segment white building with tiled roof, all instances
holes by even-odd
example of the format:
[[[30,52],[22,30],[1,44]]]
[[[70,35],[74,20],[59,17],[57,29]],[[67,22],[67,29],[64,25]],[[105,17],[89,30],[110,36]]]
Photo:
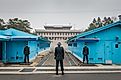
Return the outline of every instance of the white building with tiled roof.
[[[70,25],[44,25],[44,29],[35,29],[36,32],[38,36],[41,36],[47,38],[47,39],[52,41],[57,40],[65,40],[69,39],[69,38],[81,33],[81,30],[74,30],[76,29],[72,30],[71,31],[72,26]]]

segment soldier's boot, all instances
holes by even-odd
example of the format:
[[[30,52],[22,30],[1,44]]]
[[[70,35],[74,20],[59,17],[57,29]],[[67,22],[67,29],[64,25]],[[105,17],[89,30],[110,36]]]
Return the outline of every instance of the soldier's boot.
[[[58,71],[56,71],[56,75],[58,75]]]
[[[62,75],[64,75],[64,71],[62,71]]]

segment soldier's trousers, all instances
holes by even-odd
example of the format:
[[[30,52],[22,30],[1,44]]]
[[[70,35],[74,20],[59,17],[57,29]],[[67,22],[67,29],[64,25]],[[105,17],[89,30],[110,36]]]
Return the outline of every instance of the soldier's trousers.
[[[25,55],[24,57],[24,61],[25,63],[28,62],[29,64],[29,55]]]
[[[63,64],[63,60],[56,60],[56,73],[58,73],[58,68],[60,62],[61,71],[63,72],[64,71]]]
[[[85,60],[85,57],[88,65],[88,55],[83,55],[83,64]]]

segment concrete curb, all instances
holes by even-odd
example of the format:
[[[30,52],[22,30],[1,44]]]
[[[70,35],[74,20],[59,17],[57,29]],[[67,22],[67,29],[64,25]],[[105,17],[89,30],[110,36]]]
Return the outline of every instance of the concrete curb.
[[[0,72],[0,75],[7,75],[5,74],[10,75],[14,75],[12,74],[17,75],[22,75],[29,74],[27,75],[32,74],[55,74],[57,72],[53,71],[39,71],[35,72]],[[98,74],[103,73],[108,73],[106,74],[111,73],[121,73],[121,71],[64,71],[64,73],[69,74],[96,74],[94,73]],[[60,71],[59,73],[61,73]]]
[[[1,75],[4,74],[54,74],[55,72],[55,67],[0,67],[0,71],[1,69],[0,73]],[[95,73],[121,73],[121,66],[105,66],[101,67],[103,66],[99,67],[79,67],[81,66],[77,67],[73,66],[71,67],[64,67],[65,71],[64,70],[65,73],[74,74],[79,74],[83,73],[87,74],[90,73],[88,74]],[[34,69],[32,71],[28,72],[24,71],[22,72],[23,69]],[[40,69],[40,71],[37,71],[37,69]],[[82,71],[85,69],[87,71]],[[61,73],[61,71],[58,72]],[[73,69],[72,71],[70,70]],[[8,68],[8,72],[7,70]]]
[[[73,66],[69,67],[63,67],[66,69],[121,69],[121,66],[90,66],[92,67],[88,66]],[[19,69],[26,68],[30,68],[43,69],[55,69],[55,67],[28,67],[24,66],[26,67],[0,67],[0,69]]]

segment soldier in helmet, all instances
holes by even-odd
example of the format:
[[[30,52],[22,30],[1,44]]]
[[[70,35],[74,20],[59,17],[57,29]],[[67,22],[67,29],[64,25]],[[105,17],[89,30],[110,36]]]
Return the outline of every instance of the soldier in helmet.
[[[85,62],[85,58],[86,60],[88,65],[88,61],[89,49],[87,46],[86,42],[83,48],[83,53],[82,51],[83,55],[83,63]]]
[[[61,72],[62,70],[62,75],[64,75],[63,60],[64,58],[64,49],[65,48],[61,47],[61,43],[59,42],[56,44],[58,45],[55,49],[55,54],[56,66],[56,75],[58,75],[58,67],[60,62]]]
[[[29,57],[30,51],[27,43],[26,46],[24,48],[24,60],[25,64],[27,61],[29,64]]]

